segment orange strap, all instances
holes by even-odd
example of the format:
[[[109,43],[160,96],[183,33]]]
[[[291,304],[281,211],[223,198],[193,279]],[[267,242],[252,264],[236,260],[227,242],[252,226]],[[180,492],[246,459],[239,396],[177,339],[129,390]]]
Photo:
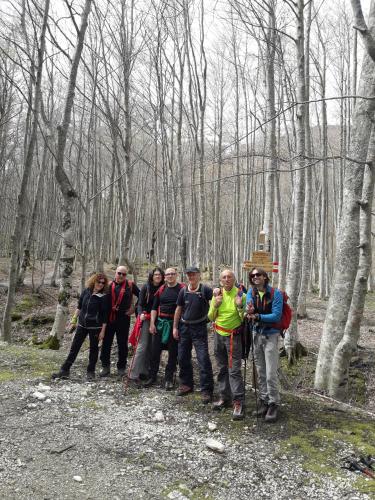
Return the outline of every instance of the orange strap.
[[[218,325],[215,322],[214,325],[213,325],[215,329],[216,330],[221,331],[227,333],[233,334],[237,329],[238,328],[234,329],[227,329]]]

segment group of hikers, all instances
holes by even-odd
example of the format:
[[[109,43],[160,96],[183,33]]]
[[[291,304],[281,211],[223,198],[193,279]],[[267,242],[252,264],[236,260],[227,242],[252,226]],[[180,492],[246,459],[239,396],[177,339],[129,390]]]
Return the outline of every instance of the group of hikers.
[[[207,405],[213,401],[214,380],[209,348],[207,323],[212,322],[214,334],[214,354],[218,370],[217,380],[219,399],[213,402],[213,410],[233,407],[233,420],[242,420],[245,414],[245,387],[241,371],[242,359],[248,355],[251,342],[256,367],[258,392],[257,416],[270,423],[277,420],[280,401],[278,385],[278,367],[279,357],[278,342],[283,305],[283,296],[279,289],[270,287],[267,272],[261,268],[253,268],[248,274],[250,287],[247,292],[243,285],[237,283],[232,269],[224,269],[220,276],[220,286],[213,289],[202,283],[200,270],[196,267],[190,267],[185,270],[187,284],[178,282],[177,270],[173,268],[163,269],[156,267],[149,273],[147,283],[139,290],[135,283],[127,279],[127,269],[120,265],[116,270],[114,279],[109,283],[106,274],[97,273],[88,278],[87,287],[80,296],[77,308],[71,320],[71,327],[77,326],[68,356],[58,372],[53,374],[51,378],[68,378],[73,364],[86,337],[89,336],[89,362],[87,368],[87,379],[94,380],[100,345],[101,377],[110,377],[110,360],[112,344],[116,333],[118,350],[117,375],[125,378],[128,353],[128,340],[134,347],[134,354],[126,377],[141,387],[147,388],[156,384],[162,350],[168,350],[168,357],[165,369],[164,386],[166,391],[173,390],[176,371],[178,366],[179,385],[176,393],[180,398],[194,391],[192,349],[194,345],[199,371],[201,402]],[[129,338],[131,316],[135,313],[137,317]]]

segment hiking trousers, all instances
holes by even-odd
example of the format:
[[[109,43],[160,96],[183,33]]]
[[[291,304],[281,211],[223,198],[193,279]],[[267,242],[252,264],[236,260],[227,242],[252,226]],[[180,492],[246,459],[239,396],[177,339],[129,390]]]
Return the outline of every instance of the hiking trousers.
[[[253,331],[254,347],[254,352],[255,364],[257,369],[259,393],[259,397],[267,404],[273,403],[279,406],[280,402],[278,383],[279,352],[278,345],[279,334],[264,335]]]
[[[113,322],[108,324],[105,334],[102,346],[100,359],[103,367],[110,367],[110,359],[112,344],[116,334],[118,349],[118,355],[117,370],[125,370],[127,362],[128,350],[128,340],[130,324],[130,316],[125,316],[118,318]]]
[[[162,344],[161,340],[162,336],[157,330],[155,334],[149,334],[151,338],[150,370],[150,378],[156,380],[159,369],[160,363],[161,354],[163,349],[168,349],[168,359],[167,364],[165,370],[165,381],[173,382],[173,378],[177,368],[177,358],[178,346],[177,342],[173,337],[171,329],[167,344]]]
[[[214,344],[214,352],[219,372],[217,377],[220,396],[226,401],[237,400],[243,402],[244,398],[244,386],[241,369],[242,361],[242,342],[240,333],[232,336],[232,367],[230,367],[230,347],[231,337],[221,335],[215,331]]]
[[[150,321],[148,320],[143,320],[140,335],[136,351],[132,370],[130,374],[130,379],[138,379],[140,375],[149,376],[151,347],[152,336],[149,331]]]
[[[95,372],[95,369],[98,358],[99,350],[98,344],[99,340],[99,334],[101,330],[101,327],[93,329],[88,329],[78,325],[70,348],[70,351],[66,360],[61,367],[61,369],[68,372],[75,361],[85,339],[89,336],[90,347],[89,348],[89,363],[87,367],[87,372]]]
[[[178,359],[180,370],[179,374],[180,384],[193,388],[194,386],[192,360],[192,348],[194,345],[199,368],[201,392],[212,393],[214,387],[212,366],[209,354],[208,345],[208,341],[207,326],[206,322],[195,324],[187,324],[180,321],[179,328]]]

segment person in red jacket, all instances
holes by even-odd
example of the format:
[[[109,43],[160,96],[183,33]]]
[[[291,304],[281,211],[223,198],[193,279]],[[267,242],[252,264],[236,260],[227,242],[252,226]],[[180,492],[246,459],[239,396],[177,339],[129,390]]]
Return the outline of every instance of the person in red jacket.
[[[108,297],[109,305],[109,316],[107,328],[104,337],[102,346],[100,359],[102,364],[101,377],[105,377],[110,375],[110,357],[113,340],[116,334],[118,350],[117,375],[121,377],[125,375],[128,352],[128,339],[130,324],[130,316],[134,313],[133,296],[138,298],[139,294],[139,289],[134,283],[126,280],[127,270],[124,266],[119,266],[116,271],[115,278],[110,285]]]

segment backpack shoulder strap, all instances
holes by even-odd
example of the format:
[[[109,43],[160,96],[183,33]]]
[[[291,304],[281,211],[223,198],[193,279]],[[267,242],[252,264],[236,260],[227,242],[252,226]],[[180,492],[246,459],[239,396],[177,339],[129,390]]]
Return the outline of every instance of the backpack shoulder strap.
[[[164,284],[160,286],[156,292],[154,296],[156,296],[160,297],[160,296],[164,290],[166,285]]]

